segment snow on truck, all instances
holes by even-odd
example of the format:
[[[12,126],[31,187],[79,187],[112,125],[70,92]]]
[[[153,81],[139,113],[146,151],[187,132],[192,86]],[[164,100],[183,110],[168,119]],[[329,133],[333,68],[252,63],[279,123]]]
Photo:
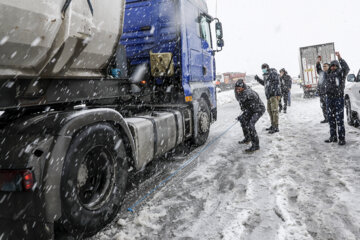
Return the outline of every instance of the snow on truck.
[[[322,44],[305,47],[300,47],[300,59],[299,57],[300,71],[301,82],[304,92],[304,97],[309,97],[316,94],[316,92],[318,81],[318,75],[316,69],[316,60],[319,55],[322,59],[322,63],[329,63],[333,60],[335,60],[335,52],[334,43],[325,43],[327,44]]]
[[[198,145],[204,144],[208,138],[210,125],[217,117],[216,93],[214,85],[215,75],[214,53],[224,46],[221,22],[209,16],[205,0],[112,0],[93,1],[0,0],[0,112],[0,171],[0,239],[54,239],[54,229],[76,236],[84,237],[93,235],[113,219],[118,211],[125,193],[128,172],[132,168],[139,171],[153,159],[173,149],[186,141]],[[214,21],[218,46],[213,47],[210,25]]]

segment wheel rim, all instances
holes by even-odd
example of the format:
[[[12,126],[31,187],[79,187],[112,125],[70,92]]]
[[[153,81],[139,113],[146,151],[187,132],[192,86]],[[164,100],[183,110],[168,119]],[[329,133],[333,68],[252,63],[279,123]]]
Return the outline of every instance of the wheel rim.
[[[205,112],[201,112],[199,118],[200,131],[203,133],[206,133],[209,129],[209,117],[207,113]]]
[[[79,168],[77,179],[77,188],[78,198],[81,204],[86,208],[90,210],[95,210],[101,208],[110,196],[114,186],[113,185],[115,176],[114,165],[114,161],[113,157],[109,152],[104,146],[98,146],[91,149],[85,156]]]

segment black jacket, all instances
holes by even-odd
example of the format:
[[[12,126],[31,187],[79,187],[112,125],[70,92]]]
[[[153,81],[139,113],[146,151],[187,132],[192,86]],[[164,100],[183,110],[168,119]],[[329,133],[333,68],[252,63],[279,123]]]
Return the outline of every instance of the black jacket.
[[[257,93],[249,87],[247,85],[242,93],[237,94],[235,90],[235,96],[237,100],[239,103],[240,107],[243,112],[256,113],[261,113],[265,112],[265,106],[264,104]]]
[[[345,87],[346,77],[350,70],[345,60],[341,59],[339,61],[332,61],[330,65],[337,65],[338,67],[336,71],[332,71],[330,70],[326,73],[325,84],[325,88],[327,97],[335,97],[333,98],[339,97],[343,97],[344,95],[344,91]],[[340,67],[341,64],[341,69]]]
[[[323,71],[321,67],[321,63],[320,65],[319,61],[316,65],[316,69],[319,76],[319,78],[317,88],[317,93],[321,96],[327,95],[326,94],[326,72]]]
[[[256,79],[259,83],[265,87],[265,94],[267,99],[269,99],[272,97],[277,96],[281,96],[280,83],[279,75],[275,69],[269,69],[269,71],[267,73],[263,74],[264,79],[263,80],[259,78]]]
[[[280,78],[281,92],[283,93],[287,92],[291,89],[292,83],[292,78],[287,74],[285,74],[281,77]]]

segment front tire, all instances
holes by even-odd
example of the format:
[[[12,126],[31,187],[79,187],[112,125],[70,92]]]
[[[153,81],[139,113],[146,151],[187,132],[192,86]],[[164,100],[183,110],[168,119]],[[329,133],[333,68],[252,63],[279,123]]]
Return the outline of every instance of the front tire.
[[[360,125],[360,120],[357,118],[354,122],[354,127],[358,128]]]
[[[62,207],[62,215],[57,224],[63,230],[78,238],[92,236],[113,220],[120,208],[125,192],[128,166],[124,144],[117,131],[109,123],[102,123],[87,127],[74,136],[66,156],[63,168],[60,187]]]
[[[211,117],[210,112],[210,108],[206,101],[202,98],[199,101],[197,117],[198,121],[197,130],[197,137],[195,137],[194,142],[195,146],[200,146],[204,144],[207,140],[209,135],[210,129]]]

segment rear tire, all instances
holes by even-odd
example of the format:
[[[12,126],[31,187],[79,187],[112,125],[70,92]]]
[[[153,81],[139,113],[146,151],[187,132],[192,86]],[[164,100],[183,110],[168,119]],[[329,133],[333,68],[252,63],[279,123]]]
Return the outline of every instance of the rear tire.
[[[211,117],[210,112],[210,108],[206,101],[202,98],[199,100],[198,111],[198,116],[197,136],[193,141],[196,146],[200,146],[204,144],[207,140],[209,135],[210,129]]]
[[[126,186],[128,165],[126,157],[126,153],[124,144],[117,131],[109,123],[100,123],[86,128],[77,133],[73,138],[65,159],[61,181],[61,189],[62,215],[60,219],[57,223],[60,229],[78,238],[87,237],[94,235],[106,225],[113,220],[120,208],[125,192]]]
[[[360,126],[360,120],[357,112],[353,111],[352,110],[353,122],[353,126],[357,128]]]

